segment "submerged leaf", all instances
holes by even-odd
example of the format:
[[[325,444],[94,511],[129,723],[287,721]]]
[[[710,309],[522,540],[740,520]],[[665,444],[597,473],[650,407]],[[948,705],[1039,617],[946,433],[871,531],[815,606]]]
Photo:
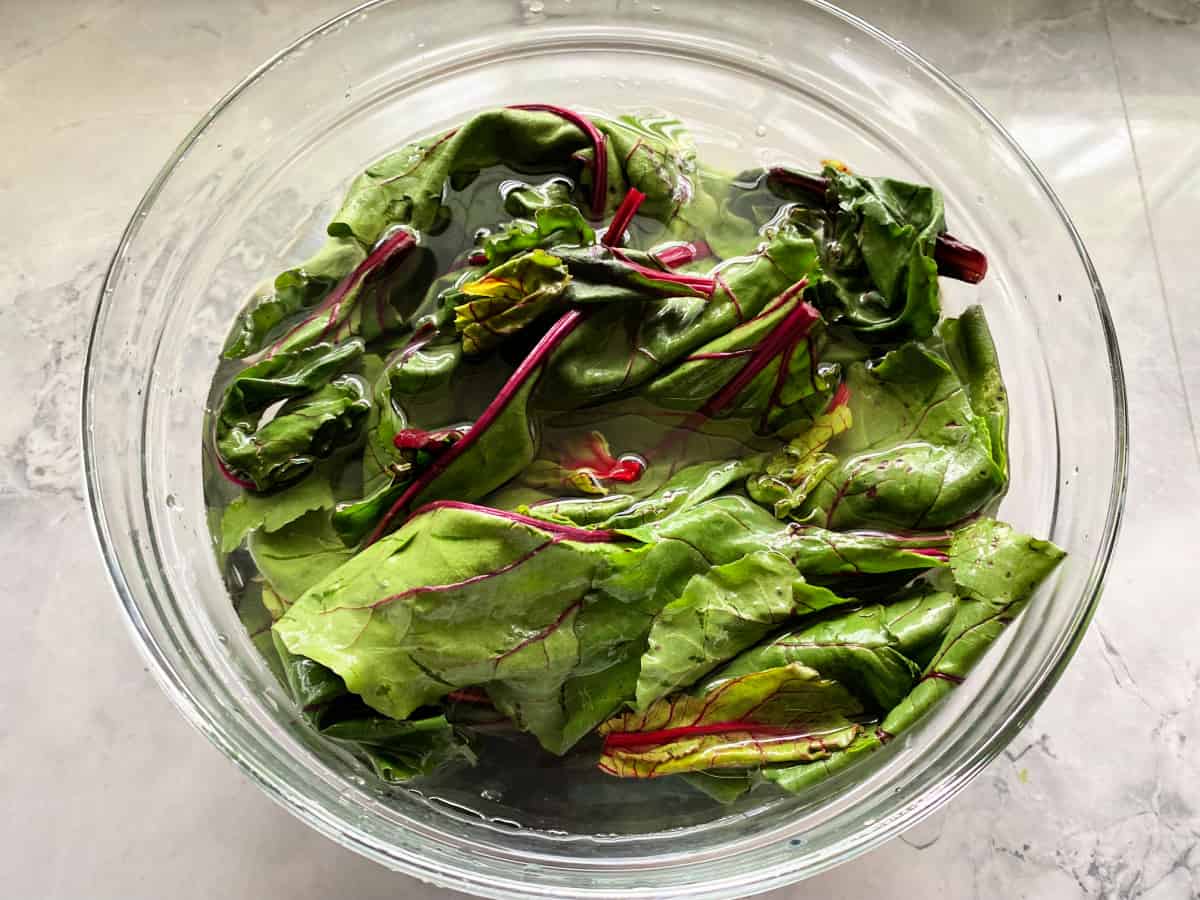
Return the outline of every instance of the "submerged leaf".
[[[329,479],[318,474],[274,493],[265,495],[243,493],[232,500],[223,513],[221,523],[221,551],[226,554],[237,548],[248,533],[255,530],[276,531],[311,511],[331,508],[335,502]]]
[[[363,344],[355,339],[338,345],[320,344],[266,358],[242,370],[227,387],[215,418],[216,445],[220,464],[230,477],[247,487],[263,492],[299,479],[339,447],[356,440],[370,406],[360,382],[350,376],[332,377],[362,356]],[[269,407],[282,401],[283,405],[267,425],[258,425]]]
[[[561,685],[580,663],[579,619],[595,584],[629,553],[603,532],[589,532],[466,504],[442,503],[412,518],[403,528],[368,547],[303,596],[274,627],[289,649],[330,667],[373,708],[398,719],[456,689],[484,684],[502,709],[553,747],[563,724],[546,721],[542,697],[558,697]],[[560,721],[563,713],[556,698],[554,706]]]
[[[932,348],[912,342],[892,351],[876,362],[848,366],[847,379],[855,425],[832,446],[841,461],[813,491],[801,512],[830,528],[871,527],[926,529],[951,525],[982,509],[1002,492],[1007,480],[996,459],[1003,457],[993,447],[989,422],[975,412],[964,384],[947,358]]]
[[[956,533],[951,546],[950,564],[959,595],[954,615],[935,654],[921,674],[921,679],[907,698],[890,712],[882,726],[885,733],[893,735],[909,727],[942,697],[963,681],[973,666],[1019,612],[1039,585],[1058,565],[1066,554],[1054,544],[1018,533],[1006,524],[990,519],[982,519]]]
[[[858,701],[835,681],[821,678],[816,671],[794,664],[738,677],[713,685],[698,696],[682,694],[654,702],[645,712],[629,712],[605,722],[599,730],[605,738],[600,770],[617,776],[645,778],[705,769],[734,768],[822,758],[849,745],[861,729],[853,720],[864,712]]]
[[[558,305],[563,296],[571,277],[559,258],[539,249],[515,257],[491,270],[476,280],[463,283],[458,291],[465,297],[454,306],[455,326],[461,336],[464,354],[473,355],[483,353],[535,321]]]
[[[818,483],[829,474],[837,464],[836,456],[822,452],[831,440],[849,430],[853,423],[853,417],[847,402],[848,394],[843,388],[835,397],[829,409],[816,417],[808,428],[802,431],[767,461],[762,471],[746,479],[746,489],[751,498],[769,508],[777,518],[785,519],[801,506]]]
[[[759,641],[791,617],[844,602],[827,589],[806,584],[788,559],[772,551],[758,551],[731,563],[715,567],[690,579],[681,596],[665,606],[655,619],[648,640],[648,649],[642,658],[634,708],[643,709],[662,696],[693,683],[721,663]]]
[[[262,349],[275,328],[295,314],[314,305],[366,258],[366,251],[360,243],[352,238],[329,238],[317,253],[296,267],[285,271],[276,277],[268,291],[255,295],[240,314],[230,334],[222,355],[227,358],[244,358]]]

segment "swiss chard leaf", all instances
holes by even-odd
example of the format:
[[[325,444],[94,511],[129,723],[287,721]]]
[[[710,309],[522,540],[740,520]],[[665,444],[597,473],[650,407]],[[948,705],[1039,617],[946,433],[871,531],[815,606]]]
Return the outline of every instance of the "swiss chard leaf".
[[[631,455],[614,457],[607,440],[601,432],[592,431],[582,435],[575,435],[560,446],[543,448],[549,453],[533,461],[521,477],[523,482],[533,487],[549,489],[557,493],[608,496],[612,484],[630,484],[638,481],[645,469],[645,462],[639,457]]]
[[[399,230],[380,243],[370,254],[339,282],[318,306],[270,345],[269,355],[299,350],[321,342],[339,342],[356,335],[369,341],[405,324],[408,315],[397,308],[406,305],[393,298],[394,293],[414,308],[431,276],[432,255],[417,247],[416,238],[407,230]]]
[[[726,805],[732,803],[752,789],[757,782],[757,772],[733,770],[701,770],[682,774],[680,778],[718,802]]]
[[[765,432],[793,417],[788,409],[828,388],[815,359],[814,338],[820,322],[819,313],[800,298],[803,280],[785,292],[759,315],[724,334],[683,359],[676,367],[648,383],[641,391],[645,399],[670,409],[697,412],[702,418],[724,415],[756,418],[756,430]]]
[[[469,355],[477,355],[493,348],[507,337],[524,328],[548,312],[561,305],[571,277],[561,259],[539,249],[513,257],[475,280],[464,283],[459,289],[461,296],[454,307],[455,326],[461,336],[463,352]]]
[[[935,250],[938,235],[945,230],[942,196],[932,188],[891,179],[859,176],[828,164],[823,173],[830,203],[829,211],[801,207],[795,217],[798,226],[811,230],[821,250],[821,266],[825,279],[821,293],[824,308],[833,316],[861,333],[882,339],[924,338],[931,335],[938,320],[940,307]],[[766,182],[776,192],[807,205],[812,203],[810,176],[775,168]],[[803,179],[803,185],[793,186],[796,179]]]
[[[991,644],[1022,609],[1038,586],[1054,570],[1065,554],[1054,544],[1018,533],[1006,524],[990,519],[982,519],[956,532],[951,545],[950,564],[959,595],[953,617],[937,650],[922,672],[921,679],[908,696],[889,713],[882,726],[883,732],[893,735],[909,727],[942,697],[963,681],[971,669]]]
[[[346,696],[348,692],[344,681],[329,669],[310,659],[291,653],[276,632],[272,631],[274,646],[283,667],[285,681],[294,701],[306,717],[319,727],[326,718],[333,702]]]
[[[746,479],[746,492],[757,502],[769,508],[777,518],[785,519],[801,506],[818,483],[829,474],[837,464],[837,459],[831,454],[823,452],[831,440],[850,429],[854,419],[846,401],[848,394],[840,390],[829,410],[815,417],[812,423],[769,459],[761,471]]]
[[[698,696],[678,695],[655,702],[643,712],[629,712],[605,722],[600,731],[605,737],[600,769],[616,776],[645,778],[706,769],[734,768],[822,758],[851,744],[861,728],[853,721],[864,712],[858,701],[837,682],[821,678],[816,671],[795,664],[750,674],[713,685]]]
[[[846,749],[817,764],[765,769],[762,775],[789,791],[801,791],[879,747],[883,742],[909,728],[958,685],[1065,555],[1055,545],[1015,532],[1009,525],[989,519],[982,519],[956,532],[951,546],[950,563],[954,580],[953,603],[946,609],[946,593],[933,588],[912,594],[888,613],[887,628],[912,658],[928,659],[915,686],[888,714],[875,733],[862,735]],[[775,662],[776,656],[767,653],[763,663]]]
[[[883,743],[875,733],[863,731],[859,733],[849,745],[830,754],[825,758],[797,765],[768,767],[763,769],[761,774],[767,780],[790,792],[800,793],[850,765],[879,748]]]
[[[499,108],[480,113],[459,128],[409,144],[375,163],[355,180],[327,231],[334,236],[353,236],[366,245],[372,245],[389,226],[400,223],[424,232],[444,224],[442,196],[447,182],[452,176],[468,176],[501,163],[519,171],[577,168],[573,156],[591,145],[591,137],[577,125],[551,112]]]
[[[226,475],[243,486],[263,492],[305,476],[315,464],[340,446],[354,441],[370,406],[359,383],[351,378],[330,379],[362,356],[363,343],[353,339],[338,345],[320,344],[268,357],[242,370],[227,387],[215,418],[215,433],[219,462]],[[268,407],[281,402],[286,403],[270,422],[260,428],[259,424]]]
[[[562,180],[553,180],[536,187],[526,185],[510,190],[505,197],[505,210],[517,217],[488,234],[481,241],[482,250],[489,263],[494,266],[517,254],[537,248],[548,249],[558,244],[589,245],[595,241],[595,234],[578,209],[570,201],[571,186]]]
[[[275,531],[258,530],[250,535],[247,544],[257,569],[278,596],[281,607],[286,609],[306,591],[353,556],[354,551],[346,547],[331,526],[329,514],[322,510],[311,512]]]
[[[581,662],[580,619],[595,583],[630,554],[607,533],[570,528],[467,504],[443,503],[413,517],[404,527],[365,549],[303,596],[274,627],[291,652],[311,658],[340,674],[350,689],[383,714],[400,719],[457,688],[485,685],[500,709],[537,735],[551,749],[559,749],[562,724],[561,686]]]
[[[568,311],[549,329],[462,438],[433,460],[396,500],[372,533],[372,542],[386,533],[397,519],[424,502],[443,499],[475,500],[483,497],[522,471],[536,457],[538,438],[529,407],[531,396],[541,379],[546,362],[584,318],[578,311]]]
[[[733,563],[717,566],[690,579],[681,596],[666,605],[655,619],[642,660],[636,693],[636,709],[643,709],[662,696],[692,684],[721,663],[758,642],[794,616],[841,603],[828,589],[806,584],[786,557],[772,551],[757,551]]]
[[[317,474],[274,493],[266,495],[243,493],[232,500],[223,513],[221,523],[221,553],[229,553],[239,546],[247,534],[254,530],[275,531],[287,525],[311,511],[333,508],[334,498],[329,479]]]
[[[714,675],[714,681],[791,663],[800,663],[844,684],[864,700],[885,711],[900,703],[912,688],[920,671],[910,657],[947,628],[955,610],[955,598],[952,592],[915,588],[908,597],[886,605],[872,605],[780,635],[744,653]]]
[[[800,513],[833,528],[872,527],[922,529],[945,527],[977,512],[1001,493],[1007,483],[994,450],[988,421],[975,412],[964,384],[948,359],[932,348],[910,342],[875,362],[848,366],[847,379],[855,425],[832,446],[841,461],[812,492]]]
[[[443,715],[403,721],[375,717],[339,721],[322,728],[323,735],[348,744],[363,752],[378,776],[389,783],[404,783],[416,777],[430,774],[439,768],[458,759],[474,765],[476,755]]]
[[[314,305],[365,260],[367,254],[362,245],[352,238],[329,238],[317,253],[301,264],[278,275],[268,291],[254,295],[239,316],[222,353],[227,358],[244,358],[262,349],[275,328],[297,313]]]
[[[328,457],[337,449],[357,441],[370,407],[362,382],[353,376],[339,376],[313,393],[286,403],[269,423],[249,430],[244,420],[227,429],[218,429],[217,446],[224,465],[238,477],[245,476],[256,490],[266,490],[293,482],[309,473],[319,461]]]
[[[918,570],[945,565],[950,537],[947,533],[905,536],[876,532],[835,532],[813,526],[784,525],[759,506],[739,495],[722,495],[655,520],[617,530],[646,543],[670,542],[691,548],[710,566],[728,564],[758,550],[770,549],[783,555],[806,577],[824,577]],[[619,513],[604,525],[614,527],[623,514]]]
[[[967,309],[959,318],[942,320],[937,331],[948,357],[963,383],[973,411],[987,423],[992,457],[1004,480],[1008,477],[1007,447],[1008,409],[1007,393],[1000,374],[998,357],[982,307],[974,306]]]
[[[728,260],[711,273],[714,289],[710,296],[682,296],[637,302],[609,303],[597,311],[566,341],[546,372],[547,400],[562,408],[572,408],[636,387],[737,325],[758,315],[786,289],[814,273],[818,258],[813,242],[787,230],[765,244],[752,256]],[[575,294],[578,298],[581,285],[596,277],[580,268],[571,272],[576,277]],[[564,254],[570,267],[573,258]]]
[[[697,463],[683,468],[674,474],[652,495],[630,504],[600,521],[602,527],[613,529],[631,529],[694,506],[716,496],[739,481],[748,472],[754,471],[758,457],[749,458]]]

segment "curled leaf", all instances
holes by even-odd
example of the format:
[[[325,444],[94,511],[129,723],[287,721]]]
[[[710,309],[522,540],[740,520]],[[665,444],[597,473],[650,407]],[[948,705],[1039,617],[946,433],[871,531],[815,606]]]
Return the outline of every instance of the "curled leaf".
[[[828,410],[815,418],[810,426],[795,437],[767,461],[763,470],[747,479],[746,492],[757,502],[771,509],[777,518],[784,519],[801,506],[809,494],[837,465],[837,458],[823,451],[831,440],[850,429],[854,420],[847,402],[848,393],[842,386]]]
[[[307,475],[318,461],[329,456],[334,450],[357,440],[370,407],[362,382],[351,376],[331,377],[362,356],[363,345],[354,339],[338,345],[321,344],[268,357],[240,372],[227,388],[215,418],[216,446],[223,468],[255,490],[264,491],[287,484]],[[259,426],[267,408],[280,402],[284,403],[269,422]]]

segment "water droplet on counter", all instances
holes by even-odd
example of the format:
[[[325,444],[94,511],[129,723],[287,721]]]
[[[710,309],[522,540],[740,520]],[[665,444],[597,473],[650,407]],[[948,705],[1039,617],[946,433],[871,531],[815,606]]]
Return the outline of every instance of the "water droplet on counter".
[[[501,792],[489,789],[486,789],[480,792],[480,797],[486,801],[497,802],[501,800],[503,796]]]
[[[651,12],[654,14],[658,14],[662,12],[662,7],[656,3],[651,6]]]
[[[767,132],[766,126],[760,125],[756,127],[755,132],[756,136],[761,137],[765,137]]]
[[[177,500],[174,494],[170,493],[165,496],[165,503],[168,509],[173,509],[177,508],[178,504]]]
[[[542,0],[529,0],[527,7],[528,13],[535,15],[539,15],[543,13],[545,8]]]

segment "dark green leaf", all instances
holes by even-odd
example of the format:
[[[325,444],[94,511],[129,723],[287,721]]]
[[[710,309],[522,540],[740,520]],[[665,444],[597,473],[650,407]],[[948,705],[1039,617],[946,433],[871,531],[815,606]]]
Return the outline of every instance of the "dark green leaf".
[[[242,422],[227,430],[218,429],[217,447],[225,465],[236,474],[248,478],[257,490],[265,490],[290,483],[308,474],[319,461],[328,457],[336,450],[357,441],[370,408],[362,382],[353,376],[339,376],[312,394],[287,402],[270,422],[252,430],[241,427]]]
[[[836,456],[823,452],[829,442],[852,427],[853,417],[847,403],[835,401],[834,407],[814,418],[811,424],[768,460],[761,471],[749,477],[746,482],[746,489],[751,498],[770,509],[777,518],[785,519],[802,506],[809,494],[837,465]]]
[[[254,296],[240,315],[227,341],[223,354],[227,358],[243,358],[262,349],[275,328],[298,312],[312,307],[366,258],[366,251],[359,242],[351,238],[329,238],[317,253],[295,268],[287,270],[276,277],[270,289]]]
[[[821,371],[815,358],[815,346],[821,328],[817,312],[806,306],[797,291],[793,298],[781,294],[781,299],[753,318],[700,347],[673,368],[643,386],[641,393],[649,401],[673,410],[755,419],[754,430],[766,433],[793,419],[798,408],[804,420],[812,418],[804,401],[830,390],[826,379],[835,372]]]
[[[959,318],[943,320],[938,330],[948,356],[966,388],[973,411],[987,423],[992,457],[1003,478],[1008,476],[1007,455],[1008,404],[1007,393],[1000,374],[998,357],[982,307],[974,306],[967,309]]]
[[[697,772],[683,773],[679,777],[693,787],[722,804],[731,804],[753,788],[757,779],[757,774],[753,772],[733,770],[702,770]]]
[[[590,146],[591,140],[584,131],[554,113],[499,108],[480,113],[459,128],[410,144],[374,164],[355,180],[328,229],[331,236],[354,236],[365,245],[372,245],[389,225],[407,224],[420,231],[429,231],[442,220],[443,194],[447,180],[456,175],[469,175],[500,164],[519,170],[558,168],[565,170],[577,168],[571,157]]]
[[[914,588],[907,597],[885,605],[872,605],[780,635],[744,653],[712,677],[714,681],[795,662],[815,669],[824,676],[836,679],[882,710],[890,710],[908,694],[919,675],[919,670],[909,656],[928,641],[929,631],[940,637],[954,613],[955,599],[953,593]],[[907,629],[900,628],[907,621],[913,623]]]
[[[611,303],[596,311],[565,343],[546,372],[546,398],[558,408],[572,408],[637,387],[667,367],[673,365],[698,348],[762,312],[774,298],[801,279],[814,275],[817,259],[813,242],[789,232],[780,234],[753,256],[726,261],[713,274],[717,286],[711,297],[683,296],[637,302]],[[572,269],[575,296],[579,298],[580,286],[597,277],[581,267]],[[570,268],[574,258],[563,253]]]
[[[764,768],[761,773],[764,778],[793,793],[800,793],[857,761],[880,747],[882,742],[876,734],[869,732],[862,732],[846,747],[829,755],[825,758],[797,765]]]
[[[929,337],[938,321],[940,305],[934,247],[938,234],[945,230],[942,196],[930,187],[890,179],[859,176],[829,164],[822,173],[828,182],[829,210],[815,200],[807,188],[796,189],[786,185],[785,170],[775,170],[768,182],[772,190],[801,204],[792,214],[793,224],[813,235],[821,249],[821,270],[824,276],[818,302],[834,316],[864,334],[888,340]]]
[[[485,685],[500,709],[559,753],[564,714],[561,699],[562,684],[579,666],[589,664],[581,657],[580,619],[596,582],[632,554],[619,545],[591,539],[585,533],[475,507],[451,504],[414,516],[404,527],[367,548],[303,596],[274,627],[292,652],[315,659],[340,674],[351,689],[380,712],[399,719],[456,688]]]
[[[359,382],[349,376],[330,379],[362,356],[363,343],[353,339],[338,345],[322,344],[270,356],[242,370],[226,388],[216,419],[216,444],[223,465],[237,477],[247,479],[255,490],[268,490],[294,481],[309,473],[317,461],[357,438],[370,405]],[[286,402],[269,423],[260,427],[259,422],[270,405]]]
[[[388,783],[402,783],[419,776],[427,775],[456,759],[473,765],[476,760],[475,754],[442,715],[415,720],[399,721],[377,717],[340,721],[325,727],[321,732],[326,736],[349,744],[363,753],[379,777]]]
[[[505,209],[511,214],[518,217],[502,225],[482,239],[481,247],[491,265],[496,265],[519,253],[537,248],[548,249],[558,244],[591,245],[595,239],[594,233],[577,207],[570,202],[571,186],[562,180],[553,180],[536,187],[526,185],[509,191],[505,197]]]

